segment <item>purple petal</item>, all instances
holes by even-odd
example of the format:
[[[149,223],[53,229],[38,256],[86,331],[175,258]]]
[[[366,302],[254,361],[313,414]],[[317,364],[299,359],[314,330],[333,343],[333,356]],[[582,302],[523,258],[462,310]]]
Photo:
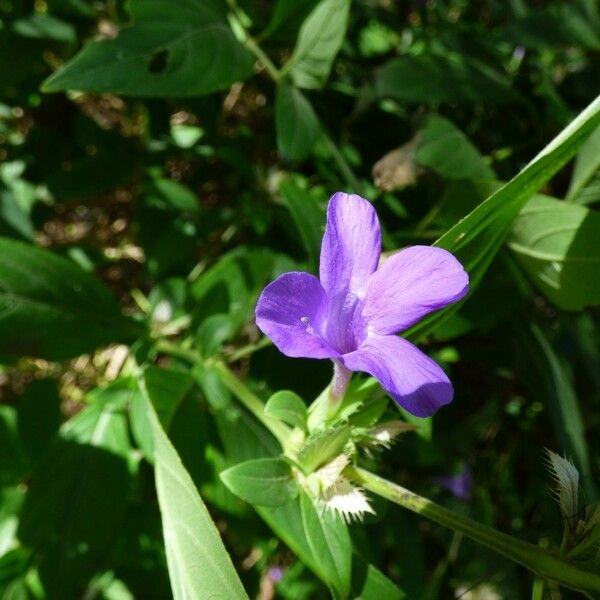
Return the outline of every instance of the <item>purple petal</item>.
[[[405,249],[387,259],[370,279],[367,290],[364,308],[362,314],[371,331],[381,334],[390,334],[406,329],[431,312],[444,307],[461,299],[468,292],[468,275],[458,260],[449,252],[443,249],[429,246],[414,246]]]
[[[465,463],[462,473],[457,475],[433,477],[433,482],[442,486],[449,490],[455,497],[463,500],[467,500],[471,498],[473,485],[473,478],[470,468]]]
[[[451,402],[453,395],[453,387],[446,375],[439,365],[409,342],[398,336],[370,334],[358,350],[343,356],[341,360],[348,369],[355,371],[364,371],[375,377],[392,398],[412,414],[421,417],[431,416],[442,406]]]
[[[333,195],[329,202],[327,214],[327,223],[321,249],[320,264],[320,280],[329,297],[345,296],[349,293],[355,296],[364,297],[368,278],[376,270],[381,251],[381,238],[379,222],[373,206],[366,200],[356,195],[339,192]]]
[[[328,296],[330,305],[327,337],[340,352],[347,352],[356,349],[355,317],[360,317],[360,301],[364,298],[369,278],[376,271],[381,251],[381,236],[379,222],[373,206],[366,200],[356,195],[339,192],[332,196],[328,206],[326,227],[321,249],[320,262],[320,280]]]
[[[340,356],[322,337],[323,321],[327,308],[327,296],[318,279],[309,273],[299,272],[290,272],[282,275],[264,289],[258,301],[256,309],[256,323],[263,333],[268,336],[282,353],[291,357],[324,358],[332,358]]]

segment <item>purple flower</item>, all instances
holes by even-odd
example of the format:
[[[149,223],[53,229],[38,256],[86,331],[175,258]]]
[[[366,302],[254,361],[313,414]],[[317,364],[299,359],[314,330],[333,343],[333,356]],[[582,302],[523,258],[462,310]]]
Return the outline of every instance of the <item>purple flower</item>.
[[[340,192],[333,195],[328,205],[327,222],[320,255],[320,279],[306,272],[287,272],[266,287],[259,299],[256,310],[256,323],[284,355],[333,360],[336,367],[332,393],[341,396],[352,371],[364,371],[375,377],[391,397],[415,416],[429,416],[453,399],[453,386],[439,365],[406,340],[393,334],[410,327],[429,313],[461,299],[468,291],[468,275],[453,255],[443,249],[426,246],[409,247],[388,258],[378,267],[381,251],[381,235],[379,222],[373,206],[361,197]]]
[[[461,474],[450,476],[441,476],[433,478],[433,482],[444,487],[449,491],[457,498],[462,500],[466,500],[470,499],[472,494],[473,480],[470,468],[465,464]]]

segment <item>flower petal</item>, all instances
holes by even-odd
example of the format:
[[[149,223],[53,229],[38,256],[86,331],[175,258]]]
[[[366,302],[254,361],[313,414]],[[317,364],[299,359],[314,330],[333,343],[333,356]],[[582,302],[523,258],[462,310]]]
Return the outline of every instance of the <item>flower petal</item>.
[[[392,398],[412,414],[421,417],[431,416],[442,406],[448,404],[453,399],[453,387],[445,373],[438,364],[409,342],[397,336],[389,335],[382,336],[374,334],[367,337],[359,349],[343,356],[341,360],[348,369],[355,371],[364,371],[375,377]]]
[[[449,252],[440,248],[428,246],[414,246],[405,249],[387,259],[369,280],[364,306],[362,314],[370,330],[380,334],[396,333],[409,327],[429,313],[461,299],[468,292],[468,275],[458,260]]]
[[[366,200],[356,195],[339,192],[331,197],[327,212],[327,222],[320,255],[320,280],[330,299],[344,298],[349,294],[360,298],[364,297],[369,276],[376,271],[381,251],[381,236],[379,222],[373,206]]]
[[[341,353],[349,352],[357,348],[357,339],[364,337],[364,324],[361,317],[362,305],[369,278],[376,270],[381,250],[381,238],[379,222],[374,209],[369,202],[358,196],[339,192],[333,195],[328,205],[327,222],[321,249],[320,266],[320,276],[321,282],[328,296],[329,312],[326,328],[326,336],[332,346]]]
[[[291,357],[324,358],[332,358],[340,356],[322,337],[323,321],[327,308],[327,296],[318,279],[309,273],[299,272],[290,272],[282,275],[264,289],[258,301],[256,309],[256,323],[263,333],[268,336],[282,353]]]

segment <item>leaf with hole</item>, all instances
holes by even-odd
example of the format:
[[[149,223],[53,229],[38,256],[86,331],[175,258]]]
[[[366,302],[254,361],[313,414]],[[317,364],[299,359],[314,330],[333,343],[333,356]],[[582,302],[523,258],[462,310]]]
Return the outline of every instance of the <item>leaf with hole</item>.
[[[149,97],[174,97],[199,96],[227,89],[232,83],[246,79],[253,74],[253,59],[246,49],[236,40],[223,15],[203,0],[179,0],[175,12],[169,2],[132,0],[129,5],[134,24],[123,28],[115,39],[91,42],[69,62],[44,82],[43,91],[50,92],[77,90],[96,92],[110,92],[125,95]]]

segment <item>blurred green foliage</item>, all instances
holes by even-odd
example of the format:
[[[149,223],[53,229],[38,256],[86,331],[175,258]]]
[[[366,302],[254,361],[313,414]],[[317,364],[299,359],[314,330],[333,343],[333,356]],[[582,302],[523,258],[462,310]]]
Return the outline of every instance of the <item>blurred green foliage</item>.
[[[545,537],[558,547],[563,526],[544,465],[544,447],[570,455],[581,474],[584,504],[596,501],[600,456],[600,232],[600,113],[596,102],[533,163],[529,162],[594,100],[600,90],[600,14],[595,1],[337,0],[0,0],[0,595],[1,599],[208,597],[223,581],[230,597],[243,597],[236,571],[249,597],[280,598],[529,598],[533,580],[526,570],[374,497],[375,514],[349,526],[314,507],[307,494],[273,482],[289,478],[277,441],[235,398],[239,391],[218,366],[225,361],[261,403],[271,398],[267,417],[306,428],[306,409],[328,383],[332,368],[324,361],[290,360],[261,339],[252,316],[261,289],[284,270],[316,270],[327,198],[338,189],[361,194],[375,203],[384,231],[384,251],[435,242],[455,252],[471,274],[472,292],[457,310],[441,312],[412,330],[413,339],[445,367],[457,389],[453,404],[365,462],[378,472],[465,514],[536,544]],[[460,472],[467,463],[474,480],[471,500],[454,499],[434,478]],[[283,506],[252,506],[231,492],[259,501],[270,484],[291,497]],[[410,418],[378,396],[361,417]],[[245,461],[259,461],[264,484],[241,489]],[[203,547],[218,566],[207,576],[201,556]]]

